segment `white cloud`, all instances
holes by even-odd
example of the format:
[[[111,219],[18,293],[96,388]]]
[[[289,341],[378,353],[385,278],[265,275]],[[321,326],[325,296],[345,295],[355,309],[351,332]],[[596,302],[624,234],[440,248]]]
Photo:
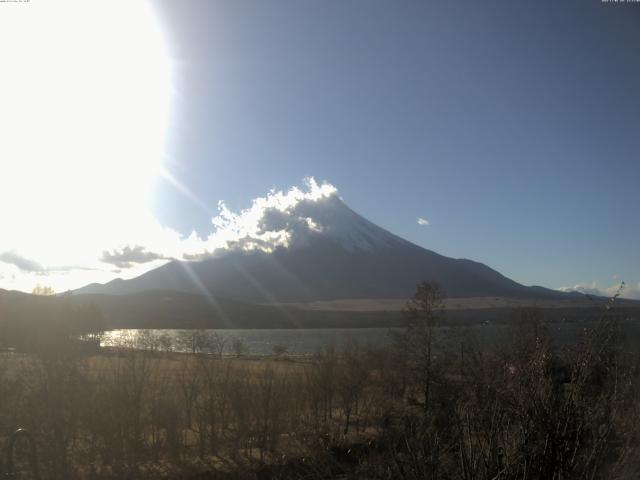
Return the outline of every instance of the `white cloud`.
[[[237,213],[230,211],[222,200],[218,206],[220,214],[211,220],[215,229],[205,240],[194,239],[190,248],[184,251],[182,257],[186,259],[201,258],[214,255],[225,250],[260,250],[268,252],[278,247],[287,247],[297,242],[304,242],[307,236],[322,231],[322,219],[317,207],[322,200],[337,197],[337,190],[333,185],[326,183],[319,184],[311,177],[304,180],[306,189],[302,190],[296,186],[287,191],[271,190],[266,196],[254,199],[250,207]]]
[[[275,248],[303,242],[310,236],[323,230],[322,213],[317,207],[319,201],[337,197],[337,189],[328,183],[319,184],[312,178],[307,178],[302,188],[294,187],[287,191],[271,190],[266,196],[254,199],[249,208],[236,212],[232,211],[221,201],[218,206],[219,214],[212,219],[212,232],[203,239],[194,232],[185,236],[160,224],[148,210],[140,205],[132,205],[127,209],[116,209],[111,215],[79,216],[73,211],[39,215],[29,215],[26,219],[14,214],[15,221],[5,219],[0,238],[0,288],[30,291],[37,284],[51,285],[57,292],[77,288],[92,282],[104,283],[117,277],[132,278],[161,265],[172,259],[193,260],[209,257],[231,249],[271,251]],[[52,219],[58,218],[57,225]]]
[[[121,269],[124,268],[130,268],[135,265],[150,262],[159,259],[163,259],[162,255],[148,251],[143,247],[138,245],[133,247],[127,246],[120,250],[104,251],[100,261],[112,264]]]
[[[20,255],[14,251],[8,251],[0,254],[0,262],[7,264],[12,265],[18,268],[19,270],[29,272],[43,272],[44,268],[38,263],[34,261],[24,257]]]
[[[577,284],[573,286],[565,286],[558,288],[559,291],[568,292],[577,292],[585,294],[607,297],[611,297],[620,292],[620,297],[629,299],[640,300],[640,281],[636,284],[629,284],[625,283],[622,288],[620,282],[614,284],[607,287],[601,287],[595,281],[590,284]]]
[[[420,217],[417,219],[417,223],[422,226],[426,226],[430,225],[430,221],[422,217]]]

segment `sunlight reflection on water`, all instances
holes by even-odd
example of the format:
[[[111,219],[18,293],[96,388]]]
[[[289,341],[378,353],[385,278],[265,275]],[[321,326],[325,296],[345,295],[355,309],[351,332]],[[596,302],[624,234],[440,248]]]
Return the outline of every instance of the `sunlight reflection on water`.
[[[333,346],[340,351],[350,342],[354,342],[361,346],[380,347],[389,345],[391,341],[387,328],[348,328],[344,329],[243,329],[210,330],[202,331],[213,336],[217,336],[217,341],[223,343],[223,354],[234,354],[233,344],[235,340],[239,340],[245,348],[245,353],[252,355],[272,355],[276,346],[285,347],[288,354],[299,355],[309,355],[326,346]],[[128,330],[114,330],[106,332],[100,346],[112,346],[127,345],[144,349],[145,341],[142,337],[164,338],[168,340],[172,351],[190,351],[185,345],[185,339],[194,331],[169,329],[147,330],[126,329]],[[157,350],[163,350],[162,342],[158,341]]]

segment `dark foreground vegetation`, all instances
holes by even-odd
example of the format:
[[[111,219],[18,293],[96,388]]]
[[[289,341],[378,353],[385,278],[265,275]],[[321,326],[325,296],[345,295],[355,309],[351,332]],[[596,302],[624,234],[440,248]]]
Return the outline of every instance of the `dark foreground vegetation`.
[[[0,430],[4,449],[10,432],[20,427],[28,429],[36,443],[38,468],[42,479],[237,479],[352,478],[391,479],[525,479],[640,478],[638,439],[640,423],[639,359],[620,348],[621,337],[615,307],[603,311],[602,319],[571,347],[556,347],[538,310],[522,310],[514,323],[510,341],[494,349],[433,349],[441,325],[447,322],[437,284],[421,284],[406,311],[406,332],[396,335],[393,347],[377,351],[352,344],[340,353],[329,346],[308,358],[290,358],[282,351],[270,358],[250,358],[238,344],[235,356],[171,353],[166,338],[141,337],[147,349],[126,342],[107,351],[89,351],[67,333],[51,330],[38,338],[28,353],[6,352],[0,356]],[[16,470],[29,472],[27,444],[18,441],[15,452]],[[8,468],[3,454],[0,473]]]

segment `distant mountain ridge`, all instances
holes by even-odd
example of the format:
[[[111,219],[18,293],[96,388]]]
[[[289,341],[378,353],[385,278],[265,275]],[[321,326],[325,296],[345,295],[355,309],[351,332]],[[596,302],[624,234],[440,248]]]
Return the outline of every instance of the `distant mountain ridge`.
[[[437,280],[449,297],[529,297],[541,298],[564,297],[568,294],[540,287],[523,286],[485,265],[471,260],[449,258],[411,243],[374,224],[353,211],[336,194],[311,201],[300,202],[286,219],[265,220],[286,231],[291,240],[288,246],[279,246],[270,251],[233,249],[213,257],[197,261],[173,261],[133,279],[117,279],[105,284],[91,284],[77,290],[74,294],[103,294],[122,295],[160,290],[219,296],[250,303],[271,304],[357,298],[408,298],[413,294],[417,281]]]

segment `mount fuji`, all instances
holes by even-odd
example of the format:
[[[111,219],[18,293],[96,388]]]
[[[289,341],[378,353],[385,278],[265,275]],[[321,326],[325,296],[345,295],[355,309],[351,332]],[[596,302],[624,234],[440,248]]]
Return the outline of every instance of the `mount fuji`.
[[[438,281],[448,297],[567,298],[567,294],[539,287],[523,286],[481,263],[466,259],[449,258],[411,243],[372,223],[349,208],[335,192],[315,198],[303,198],[279,208],[265,208],[257,225],[256,236],[247,235],[221,249],[190,260],[175,260],[135,278],[127,280],[117,279],[105,284],[92,284],[76,290],[74,294],[97,294],[124,295],[155,291],[169,291],[209,296],[256,304],[274,304],[352,299],[407,299],[413,294],[417,281]]]

